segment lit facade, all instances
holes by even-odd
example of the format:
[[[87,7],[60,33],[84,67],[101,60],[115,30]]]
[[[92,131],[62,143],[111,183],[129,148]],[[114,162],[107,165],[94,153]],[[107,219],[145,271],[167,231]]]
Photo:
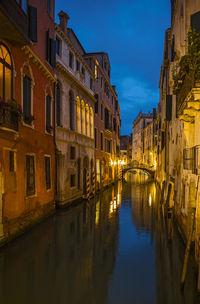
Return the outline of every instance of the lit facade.
[[[200,225],[199,214],[199,196],[200,192],[199,181],[200,155],[199,151],[200,139],[199,132],[200,118],[199,114],[200,102],[199,76],[197,74],[197,67],[192,71],[186,59],[192,63],[196,55],[192,53],[195,44],[194,40],[195,32],[191,33],[191,28],[200,34],[200,4],[198,1],[186,0],[184,1],[171,1],[172,9],[171,28],[166,31],[163,64],[161,69],[160,82],[160,102],[158,107],[159,133],[159,149],[157,178],[162,185],[164,200],[170,209],[174,207],[179,226],[186,239],[191,228],[191,225],[193,208],[196,208],[195,236],[196,244],[196,254],[198,254],[199,248]]]
[[[59,206],[63,205],[86,196],[87,186],[87,175],[89,175],[89,182],[90,192],[93,192],[93,178],[95,162],[94,161],[94,108],[95,100],[93,90],[93,86],[94,76],[92,71],[84,59],[85,52],[83,48],[74,33],[73,30],[67,27],[68,16],[63,12],[59,12],[60,24],[56,26],[57,55],[56,74],[57,82],[56,117],[56,141],[57,189],[56,200]]]
[[[114,86],[111,85],[110,79],[111,69],[109,59],[107,53],[89,53],[84,56],[95,76],[94,83],[94,91],[96,100],[95,107],[94,131],[95,141],[95,158],[96,180],[96,189],[97,191],[117,180],[119,176],[120,165],[119,161],[120,153],[120,124],[121,126],[120,117],[120,108],[116,91]]]
[[[48,8],[45,1],[42,6],[40,1],[24,1],[22,6],[15,1],[1,1],[0,6],[2,25],[0,31],[0,237],[2,241],[8,240],[15,236],[46,216],[55,209],[54,199],[55,175],[54,118],[54,85],[56,81],[53,75],[55,63],[55,53],[53,52],[47,56],[48,46],[46,42],[47,33],[50,41],[54,44],[54,0]]]

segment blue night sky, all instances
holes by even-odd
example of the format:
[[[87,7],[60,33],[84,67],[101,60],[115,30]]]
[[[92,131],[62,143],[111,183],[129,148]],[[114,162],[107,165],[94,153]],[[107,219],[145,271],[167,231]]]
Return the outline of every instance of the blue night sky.
[[[91,1],[87,0],[83,1],[77,0],[70,1],[56,0],[56,23],[58,21],[57,15],[61,9],[66,12],[70,18],[67,26],[73,29],[84,48],[86,52],[98,52],[102,51],[108,53],[111,65],[111,84],[116,85],[121,111],[122,126],[121,131],[121,135],[130,134],[132,131],[132,124],[139,111],[148,112],[159,103],[159,92],[158,88],[160,69],[162,63],[165,31],[170,25],[170,0],[113,0]]]

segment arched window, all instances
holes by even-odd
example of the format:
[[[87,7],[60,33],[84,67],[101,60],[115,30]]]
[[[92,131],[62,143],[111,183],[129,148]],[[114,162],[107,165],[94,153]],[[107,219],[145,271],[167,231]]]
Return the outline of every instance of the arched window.
[[[81,119],[82,133],[83,134],[85,135],[85,105],[83,99],[81,102]]]
[[[71,90],[69,93],[69,106],[70,122],[70,129],[73,130],[74,130],[74,105],[73,98],[74,100],[73,96],[73,92]]]
[[[94,136],[94,119],[93,110],[91,106],[90,111],[90,135],[92,139]]]
[[[81,133],[81,114],[80,99],[78,95],[76,99],[77,103],[77,132]]]
[[[8,100],[12,98],[12,91],[13,87],[12,83],[13,71],[13,67],[11,57],[9,52],[7,48],[2,44],[0,44],[0,97],[6,100]]]
[[[90,136],[90,132],[89,127],[90,123],[89,125],[89,107],[87,103],[86,105],[86,135],[89,136]]]

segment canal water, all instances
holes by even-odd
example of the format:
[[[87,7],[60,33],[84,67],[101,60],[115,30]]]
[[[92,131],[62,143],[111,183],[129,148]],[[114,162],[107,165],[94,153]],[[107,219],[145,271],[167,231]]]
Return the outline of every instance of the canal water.
[[[146,175],[130,173],[125,176],[125,180],[106,190],[97,197],[95,201],[83,202],[71,208],[59,211],[53,216],[24,235],[0,250],[0,304],[7,304],[80,304],[188,304],[199,303],[196,291],[195,261],[190,257],[184,291],[180,292],[180,281],[185,247],[174,225],[170,226],[160,212],[159,204],[160,194],[155,184]]]

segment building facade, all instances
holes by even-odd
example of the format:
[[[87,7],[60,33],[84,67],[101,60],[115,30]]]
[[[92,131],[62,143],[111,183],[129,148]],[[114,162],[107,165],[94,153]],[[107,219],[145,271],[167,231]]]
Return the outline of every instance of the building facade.
[[[199,36],[200,32],[200,5],[199,1],[185,0],[179,0],[175,1],[171,1],[171,27],[166,31],[163,61],[160,77],[160,102],[158,107],[159,133],[159,149],[157,178],[162,185],[163,193],[163,200],[168,208],[174,208],[176,218],[183,235],[186,240],[192,227],[193,218],[195,218],[195,240],[196,258],[198,258],[199,252],[200,221],[199,214],[199,196],[200,192],[199,183],[199,147],[200,143],[199,130],[200,118],[199,114],[200,104],[200,95],[199,82],[200,78],[198,73],[199,63],[200,40]]]
[[[63,205],[86,196],[87,188],[87,179],[89,175],[89,191],[93,192],[93,181],[95,161],[94,158],[94,109],[95,99],[93,89],[94,76],[92,71],[85,61],[84,56],[85,52],[82,46],[78,40],[72,29],[67,27],[67,22],[69,18],[62,10],[59,14],[60,24],[56,26],[57,57],[56,70],[57,85],[56,96],[56,139],[57,189],[56,200],[59,205]]]
[[[22,2],[14,1],[0,1],[1,28],[0,33],[0,228],[0,236],[2,241],[6,241],[44,217],[54,209],[55,205],[54,201],[55,161],[54,134],[54,89],[55,79],[53,75],[55,63],[55,55],[53,51],[54,39],[54,1],[50,1],[49,6],[45,2],[37,1]],[[52,46],[51,54],[49,51]]]
[[[147,151],[149,151],[148,146],[149,148],[149,139],[151,142],[151,135],[149,138],[150,133],[150,131],[153,138],[153,132],[151,132],[151,127],[154,123],[153,122],[155,114],[149,112],[148,114],[142,113],[140,112],[137,117],[133,123],[132,147],[132,161],[136,164],[141,164],[148,163],[150,156],[150,151],[148,155],[147,156]]]
[[[96,189],[97,191],[117,180],[119,175],[120,166],[119,162],[120,146],[120,110],[117,93],[116,94],[115,86],[112,86],[110,81],[111,69],[108,54],[102,52],[98,53],[88,53],[84,56],[87,62],[94,74],[95,78],[93,87],[96,99],[95,108],[94,130],[95,144],[95,158],[96,180]]]

